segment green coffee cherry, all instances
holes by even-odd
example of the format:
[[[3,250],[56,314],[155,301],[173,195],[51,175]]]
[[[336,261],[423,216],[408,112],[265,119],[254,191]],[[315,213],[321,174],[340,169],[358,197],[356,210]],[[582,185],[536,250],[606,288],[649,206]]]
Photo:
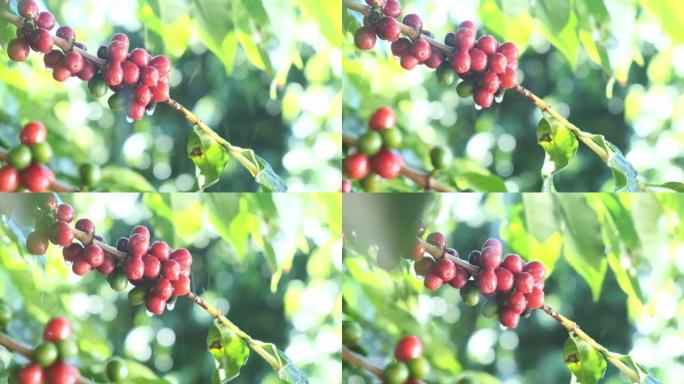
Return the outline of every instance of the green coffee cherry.
[[[458,95],[462,98],[467,98],[472,96],[474,91],[474,82],[469,80],[464,80],[457,85],[456,90]]]
[[[373,192],[377,191],[378,187],[377,178],[375,174],[373,173],[369,173],[365,178],[361,180],[361,184],[365,192]]]
[[[8,154],[7,160],[10,165],[18,170],[22,170],[26,168],[31,164],[32,160],[32,155],[31,151],[29,147],[23,145],[19,145],[11,150]]]
[[[108,282],[110,286],[114,291],[121,292],[126,288],[128,283],[128,279],[124,272],[120,269],[117,269],[111,273],[108,278]]]
[[[440,83],[446,86],[451,86],[455,79],[455,74],[453,70],[450,65],[442,65],[437,69],[436,74]]]
[[[147,287],[143,286],[139,286],[134,288],[129,292],[128,297],[130,303],[135,306],[144,304],[146,299],[147,293]]]
[[[35,348],[32,355],[32,360],[39,365],[43,367],[48,367],[52,365],[59,357],[59,353],[57,348],[55,344],[51,343],[43,343]]]
[[[350,346],[357,345],[361,339],[362,335],[362,328],[357,322],[349,320],[344,320],[342,326],[342,335],[343,345]]]
[[[34,163],[44,164],[48,162],[52,156],[53,152],[51,146],[46,141],[42,143],[38,143],[31,146],[31,150],[33,158]]]
[[[430,153],[430,157],[432,165],[437,170],[445,168],[450,164],[453,159],[451,152],[448,148],[441,146],[436,146],[431,149]]]
[[[94,76],[88,83],[88,87],[92,95],[96,97],[101,97],[106,94],[108,90],[108,86],[104,80],[101,76]]]
[[[420,357],[409,361],[407,363],[409,370],[411,379],[415,379],[417,380],[425,378],[429,373],[430,369],[430,365],[428,361],[424,357]]]
[[[55,343],[57,347],[59,358],[62,360],[69,360],[76,357],[78,354],[78,347],[75,341],[66,339],[68,340],[61,340]]]
[[[5,330],[10,322],[13,315],[13,311],[11,307],[6,303],[4,301],[0,300],[0,330]]]
[[[493,318],[498,314],[499,308],[499,304],[495,299],[491,299],[489,300],[488,300],[482,305],[481,310],[482,315],[487,318]]]
[[[400,362],[392,362],[385,368],[384,373],[384,383],[391,384],[402,384],[409,379],[409,369],[404,363]]]
[[[106,375],[109,381],[115,383],[121,383],[125,381],[129,373],[127,365],[125,361],[117,357],[111,359],[107,362],[105,370],[106,371]]]
[[[117,111],[121,111],[124,109],[126,102],[126,97],[123,92],[117,92],[119,93],[115,93],[108,99],[108,103],[111,110],[116,112]]]
[[[79,171],[83,185],[85,186],[92,187],[98,184],[101,179],[101,171],[100,167],[93,163],[86,163],[79,166]]]
[[[477,305],[480,299],[480,292],[474,281],[470,280],[460,291],[460,294],[465,304],[469,306],[473,306]]]
[[[359,137],[358,143],[357,144],[359,149],[364,153],[371,156],[379,152],[383,144],[383,140],[380,133],[376,131],[370,130]]]
[[[381,133],[383,145],[386,148],[397,148],[401,145],[402,137],[401,133],[398,128],[395,127],[382,130]]]

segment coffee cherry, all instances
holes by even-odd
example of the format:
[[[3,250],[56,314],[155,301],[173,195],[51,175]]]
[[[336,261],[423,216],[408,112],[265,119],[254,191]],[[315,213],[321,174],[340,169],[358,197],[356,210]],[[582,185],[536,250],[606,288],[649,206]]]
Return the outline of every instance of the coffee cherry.
[[[37,17],[36,20],[36,26],[48,30],[48,31],[53,29],[55,25],[55,20],[53,16],[50,12],[40,12]]]
[[[155,257],[160,261],[168,260],[171,252],[171,250],[167,243],[162,241],[156,241],[150,246],[149,250],[149,254]]]
[[[416,241],[413,246],[411,255],[411,259],[418,261],[418,260],[422,259],[425,252],[425,248],[422,242]]]
[[[444,281],[447,282],[454,278],[456,274],[456,265],[450,260],[446,258],[442,258],[442,259],[438,261],[434,269],[434,273],[438,276]]]
[[[68,339],[71,335],[72,330],[70,324],[66,318],[58,316],[51,319],[46,325],[44,329],[43,335],[43,339],[47,342],[56,342],[62,340]]]
[[[173,294],[173,287],[170,281],[166,279],[160,279],[154,284],[152,289],[152,293],[160,297],[166,302]]]
[[[392,362],[388,364],[384,371],[383,378],[385,383],[390,384],[402,384],[406,382],[409,378],[409,371],[408,367],[404,364],[400,362]]]
[[[120,269],[115,269],[108,277],[108,282],[111,288],[118,292],[123,291],[126,287],[128,283],[128,279],[125,273]]]
[[[137,286],[130,291],[129,290],[128,297],[129,301],[131,305],[136,306],[141,305],[146,302],[147,292],[147,287],[143,286]]]
[[[51,158],[53,154],[52,147],[46,142],[42,142],[44,143],[39,143],[32,146],[30,150],[31,152],[33,163],[44,164],[48,162]]]
[[[39,143],[45,142],[47,137],[47,131],[45,127],[41,122],[37,121],[33,121],[26,124],[22,129],[20,133],[20,141],[22,145],[30,146]]]
[[[514,274],[507,269],[503,268],[496,268],[495,272],[497,280],[497,290],[504,293],[508,292],[513,288],[515,280]]]
[[[444,280],[433,272],[428,272],[426,276],[425,275],[424,284],[425,288],[426,288],[432,292],[436,291],[437,290],[444,284]]]
[[[128,240],[128,250],[131,256],[136,257],[140,257],[144,255],[148,252],[149,246],[149,237],[139,233],[134,233]]]
[[[401,145],[402,137],[401,133],[398,128],[394,127],[381,130],[380,133],[382,139],[382,143],[384,148],[393,149],[397,148]]]
[[[400,25],[394,18],[385,16],[377,23],[376,28],[378,35],[380,38],[391,42],[397,40],[400,36],[401,32]]]
[[[523,269],[523,271],[528,273],[533,276],[535,281],[543,281],[545,276],[545,267],[540,262],[536,261],[530,261]]]
[[[172,282],[173,290],[173,296],[178,297],[185,296],[190,292],[191,284],[190,279],[186,276],[180,275],[176,281]]]
[[[420,39],[415,41],[412,46],[410,50],[411,54],[415,56],[421,63],[427,60],[431,56],[432,52],[431,46],[426,40]]]
[[[32,32],[30,38],[30,47],[37,52],[46,53],[50,52],[53,46],[53,39],[49,32],[44,29],[40,28]]]
[[[105,255],[101,247],[93,244],[89,244],[91,245],[86,246],[83,252],[83,256],[84,260],[90,264],[92,268],[96,268],[100,266],[104,263],[105,259]]]
[[[403,338],[396,344],[395,351],[395,356],[397,360],[405,362],[411,360],[418,358],[423,354],[423,345],[421,340],[415,336],[411,335]]]
[[[455,275],[452,279],[448,281],[449,285],[457,289],[460,289],[464,287],[469,280],[470,276],[464,269],[460,267],[456,267]]]
[[[141,86],[136,87],[133,93],[133,101],[137,104],[143,106],[147,106],[150,102],[152,98],[152,93],[148,87],[144,85],[139,85]]]
[[[142,279],[144,275],[145,265],[142,259],[143,258],[139,256],[135,257],[132,256],[124,261],[123,266],[123,270],[130,281]]]
[[[506,42],[497,47],[497,52],[502,53],[506,58],[508,63],[516,62],[518,58],[519,53],[518,49],[516,45],[510,42]]]
[[[506,303],[506,307],[510,309],[514,312],[518,314],[522,314],[525,310],[527,306],[527,300],[524,294],[520,292],[514,292],[508,296]]]
[[[137,121],[141,120],[144,116],[145,110],[145,105],[142,105],[134,101],[133,102],[129,102],[126,106],[126,116],[133,120],[133,121]]]
[[[433,232],[428,235],[427,239],[427,243],[431,244],[441,249],[445,248],[447,241],[446,237],[443,233],[439,232]]]
[[[163,102],[169,99],[169,87],[168,83],[162,82],[163,78],[160,78],[159,82],[155,88],[151,88],[152,94],[152,102]]]
[[[115,87],[123,83],[123,70],[121,64],[117,62],[109,62],[105,67],[103,71],[103,78],[106,83],[111,87]]]
[[[30,53],[30,47],[29,42],[25,39],[18,39],[11,40],[7,48],[8,52],[8,56],[11,60],[19,62],[25,61],[28,57]]]
[[[57,221],[54,225],[51,232],[50,239],[53,243],[60,246],[65,247],[69,246],[73,241],[74,235],[73,231],[66,222]]]
[[[192,255],[187,249],[181,248],[176,250],[170,255],[170,259],[177,261],[181,267],[181,273],[183,276],[184,271],[188,271],[192,264]]]
[[[105,255],[104,260],[97,268],[98,272],[103,275],[105,276],[109,276],[116,268],[118,261],[109,255]]]
[[[381,135],[376,131],[370,130],[365,133],[359,137],[357,144],[358,149],[367,155],[371,156],[379,152],[383,144],[383,140]],[[385,130],[381,131],[384,132]]]
[[[464,303],[469,306],[473,306],[477,305],[480,299],[480,291],[474,281],[470,279],[466,284],[460,291],[460,295]]]
[[[435,69],[440,67],[444,60],[444,56],[442,52],[438,49],[431,49],[431,53],[430,57],[422,64],[425,64],[428,68]]]
[[[68,204],[60,204],[57,208],[55,213],[55,217],[57,220],[69,223],[73,220],[74,216],[74,211],[72,206]]]
[[[47,384],[75,384],[80,376],[78,369],[62,361],[58,361],[54,364],[46,369],[45,373],[47,381]]]
[[[483,108],[487,108],[491,106],[494,100],[494,94],[488,90],[481,88],[477,88],[473,96],[474,101],[477,105]]]
[[[415,273],[419,276],[426,276],[432,269],[435,264],[435,261],[430,257],[423,257],[423,258],[419,260],[414,263],[414,269]]]
[[[497,279],[496,275],[494,271],[490,269],[485,269],[480,271],[478,275],[476,276],[475,281],[482,294],[487,295],[495,292],[497,288]]]
[[[154,295],[149,295],[145,301],[147,310],[152,313],[156,315],[162,315],[165,310],[166,300],[158,296]]]
[[[60,340],[55,343],[56,347],[57,347],[59,359],[65,361],[74,358],[78,355],[78,346],[74,341],[70,340]]]
[[[455,39],[455,43],[457,48],[461,50],[466,51],[473,47],[475,43],[475,30],[468,28],[461,28],[456,32]]]
[[[180,276],[181,268],[179,263],[175,260],[164,260],[161,265],[161,275],[166,279],[173,282],[177,280]]]
[[[49,245],[48,238],[42,233],[35,231],[30,233],[27,237],[26,242],[26,247],[30,254],[38,256],[45,254]]]
[[[154,279],[158,277],[160,273],[161,269],[161,263],[158,258],[150,255],[145,255],[141,257],[144,264],[144,278]]]
[[[76,275],[80,276],[84,276],[88,274],[88,273],[92,271],[92,267],[87,261],[83,259],[78,259],[80,260],[76,260],[72,266],[72,270]]]
[[[21,369],[19,376],[19,384],[43,384],[44,380],[44,373],[42,368],[39,364],[31,363]]]
[[[162,76],[168,74],[171,66],[171,64],[169,60],[166,56],[160,55],[153,58],[152,58],[149,65],[155,67],[159,72],[160,76]]]
[[[32,355],[32,360],[39,365],[45,368],[50,366],[57,360],[58,356],[58,351],[56,345],[52,343],[43,343],[35,348]]]
[[[488,58],[487,54],[483,51],[477,48],[473,48],[469,50],[468,54],[470,58],[470,69],[475,72],[479,73],[485,71],[488,65]]]
[[[24,17],[30,18],[34,18],[38,15],[39,11],[39,6],[35,0],[20,0],[17,5],[17,9],[20,15]]]
[[[122,93],[114,93],[108,100],[108,104],[111,110],[114,111],[119,111],[123,110],[126,104],[126,96]],[[115,78],[114,81],[116,80]]]
[[[159,80],[159,71],[155,67],[147,66],[142,68],[142,71],[140,75],[140,80],[142,84],[151,87],[157,87]]]
[[[341,192],[345,193],[349,193],[352,192],[352,184],[351,180],[347,179],[343,179],[342,181],[342,185]]]
[[[131,231],[130,235],[132,236],[137,234],[147,239],[150,239],[151,235],[150,231],[146,226],[142,225],[136,225]]]
[[[466,73],[470,70],[471,64],[471,58],[467,51],[459,51],[452,57],[451,62],[452,68],[457,74],[461,75]]]
[[[19,173],[16,168],[10,166],[0,167],[0,192],[12,192],[16,191],[19,186]]]
[[[479,259],[480,266],[486,269],[495,269],[499,267],[501,263],[501,249],[494,246],[485,246],[483,249]]]
[[[23,170],[31,164],[32,158],[31,150],[27,146],[19,145],[8,152],[7,156],[7,160],[10,165],[18,170]]]
[[[62,61],[62,65],[66,68],[73,74],[77,74],[83,69],[84,65],[84,60],[82,56],[78,52],[72,51],[67,53],[64,57]]]
[[[497,91],[500,85],[500,81],[496,73],[489,71],[484,74],[480,80],[479,87],[485,91],[493,93]]]
[[[95,226],[93,222],[89,219],[85,218],[83,219],[79,219],[75,224],[75,228],[81,231],[86,233],[91,236],[94,234],[95,230]]]
[[[453,157],[449,149],[443,146],[436,146],[431,149],[430,153],[430,157],[432,165],[436,169],[442,169],[447,167],[451,162]]]
[[[474,87],[475,85],[473,81],[469,80],[464,80],[459,83],[456,88],[456,92],[460,97],[465,98],[472,96],[474,91]]]
[[[519,292],[524,294],[532,292],[534,285],[534,279],[532,275],[526,272],[521,272],[515,276],[515,290]]]
[[[386,179],[394,179],[399,175],[403,166],[403,159],[398,153],[392,150],[384,149],[371,158],[371,167],[377,174]]]
[[[396,18],[400,16],[402,8],[400,3],[396,0],[387,0],[382,10],[383,14],[387,16]]]
[[[403,54],[402,55],[400,59],[400,64],[403,69],[407,70],[411,70],[417,67],[420,63],[420,61],[409,51],[408,51]]]
[[[344,320],[342,324],[342,341],[343,345],[348,346],[356,346],[359,342],[361,340],[363,332],[361,326],[357,322],[349,320]]]
[[[370,166],[368,158],[365,154],[361,152],[356,153],[348,156],[344,159],[343,164],[343,168],[346,174],[350,179],[354,180],[358,180],[364,178],[368,173],[370,169]]]
[[[373,28],[368,26],[365,26],[358,29],[355,33],[354,38],[355,44],[359,49],[367,51],[372,49],[375,45],[377,40],[376,32]]]
[[[123,72],[122,82],[125,84],[132,85],[137,84],[140,77],[140,69],[137,65],[130,61],[125,61],[121,63],[121,67]]]
[[[520,315],[510,308],[506,307],[502,307],[499,312],[499,319],[501,323],[504,327],[511,328],[516,328],[519,321]]]
[[[74,31],[71,27],[65,26],[61,26],[63,27],[58,28],[56,32],[56,35],[61,38],[66,40],[72,42],[74,41],[76,36]]]
[[[61,50],[54,50],[54,49],[44,55],[44,63],[47,69],[48,68],[53,69],[60,65],[61,65],[62,61],[63,61],[64,55]]]
[[[500,75],[501,88],[505,89],[509,89],[514,88],[517,84],[517,69],[511,68],[507,68],[504,74]]]
[[[422,30],[423,24],[422,20],[420,16],[416,14],[408,14],[406,15],[405,15],[402,22],[406,25],[418,30]]]
[[[397,118],[393,110],[389,107],[380,107],[374,112],[369,121],[369,127],[371,130],[380,131],[395,126]]]
[[[107,363],[105,369],[106,375],[108,380],[113,383],[120,383],[125,382],[128,376],[129,372],[128,367],[125,361],[119,358],[111,358]]]
[[[62,253],[64,260],[70,262],[74,262],[81,258],[82,253],[84,248],[81,244],[77,243],[72,243],[71,245],[62,248]]]
[[[534,309],[541,308],[544,304],[544,291],[539,288],[533,288],[532,292],[524,295],[527,301],[527,309]]]
[[[503,74],[506,70],[507,62],[506,58],[503,54],[499,53],[495,53],[488,56],[488,67],[490,71],[497,74]]]
[[[127,51],[128,47],[123,43],[119,41],[114,41],[108,46],[107,51],[107,55],[112,64],[113,63],[120,64],[125,61],[128,55]]]
[[[126,237],[122,237],[117,241],[116,246],[117,250],[122,251],[120,252],[128,253],[128,238]]]

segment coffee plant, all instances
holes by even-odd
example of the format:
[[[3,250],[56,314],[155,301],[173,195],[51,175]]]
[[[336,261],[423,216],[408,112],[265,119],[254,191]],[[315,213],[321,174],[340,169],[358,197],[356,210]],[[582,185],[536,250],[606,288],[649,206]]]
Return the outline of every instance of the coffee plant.
[[[32,263],[33,258],[47,261],[47,268],[60,268],[60,264],[66,264],[73,277],[82,282],[102,280],[111,292],[125,292],[130,306],[143,306],[148,314],[165,323],[177,308],[196,307],[194,317],[206,312],[213,321],[207,333],[206,324],[200,332],[206,339],[205,347],[215,360],[211,382],[227,382],[237,378],[243,370],[254,371],[246,363],[252,351],[271,368],[282,382],[305,383],[309,380],[304,371],[294,367],[294,363],[274,344],[259,341],[239,327],[225,314],[227,299],[221,299],[212,294],[197,295],[191,288],[204,290],[197,281],[199,273],[194,270],[195,264],[221,265],[185,248],[171,247],[175,236],[173,221],[158,226],[160,232],[167,234],[169,243],[158,238],[153,226],[136,225],[112,245],[104,239],[111,233],[105,228],[96,229],[95,220],[79,215],[79,211],[52,194],[38,194],[24,198],[0,199],[5,233],[14,239],[28,229],[23,244],[16,244],[21,253],[33,255],[22,263]],[[28,313],[12,309],[11,301],[0,304],[0,331],[0,345],[13,353],[27,357],[30,361],[5,372],[8,362],[0,359],[0,375],[16,371],[21,384],[36,383],[61,384],[65,383],[118,382],[169,382],[155,377],[149,370],[130,360],[105,355],[96,366],[83,366],[78,349],[69,344],[69,354],[62,354],[61,341],[67,339],[76,315],[67,315],[53,319],[45,328],[44,343],[32,348],[24,346],[10,336],[27,317]],[[254,236],[254,241],[264,247],[268,266],[274,268],[271,285],[274,294],[290,272],[296,250],[273,243],[258,232],[268,224],[274,230],[279,223],[256,220],[259,216],[242,211],[233,213],[234,220],[231,225],[228,211],[238,206],[247,207],[245,201],[207,197],[207,212],[214,211],[208,219],[215,223],[212,227],[224,234],[240,253],[245,252],[247,236]],[[249,308],[243,316],[235,307],[235,318],[255,318],[261,310],[271,328],[275,321],[266,304],[262,309]],[[169,213],[169,208],[159,196],[147,195],[145,199],[149,208]],[[195,201],[181,216],[189,214],[197,216],[202,207]],[[253,207],[269,210],[276,209],[272,202],[260,199],[259,205]],[[289,226],[299,226],[304,217],[289,214]],[[333,209],[333,201],[320,200],[315,209]],[[186,327],[189,315],[185,313],[175,320],[176,326]],[[11,263],[18,262],[3,258],[1,273]],[[202,221],[186,219],[186,225],[199,226]],[[273,232],[282,241],[292,242],[292,238]],[[41,302],[27,302],[23,305],[28,309]],[[219,309],[209,304],[210,300],[220,302]],[[36,294],[45,295],[50,293],[35,289]],[[54,375],[63,375],[64,379],[50,379]],[[316,364],[325,364],[318,354]],[[194,373],[207,378],[206,371]],[[59,254],[60,262],[49,256]],[[330,255],[320,251],[321,256],[329,259]],[[86,324],[79,324],[76,329],[83,329]],[[235,299],[234,305],[240,305],[240,299]],[[133,309],[120,309],[124,314]],[[276,250],[282,250],[283,254],[275,255]],[[119,324],[127,324],[123,317]],[[76,367],[82,371],[80,379]],[[247,233],[244,228],[253,226]],[[74,202],[81,200],[75,195]],[[80,347],[87,344],[81,340]],[[167,215],[165,220],[174,220]]]
[[[642,321],[664,324],[667,320],[649,314],[648,306],[662,299],[660,273],[645,271],[662,263],[668,266],[681,242],[670,238],[681,232],[679,228],[651,230],[658,219],[648,212],[672,213],[671,224],[683,199],[674,194],[623,197],[608,194],[590,195],[492,195],[485,197],[462,194],[441,196],[345,195],[344,301],[343,356],[347,381],[374,376],[387,383],[419,379],[411,375],[411,366],[401,367],[399,354],[392,361],[389,354],[397,340],[411,334],[420,339],[428,373],[420,379],[427,383],[449,382],[468,383],[513,380],[525,382],[564,382],[571,374],[578,383],[612,382],[618,376],[636,384],[664,382],[677,376],[675,360],[657,361],[648,357],[659,348],[660,330],[650,335],[635,330],[629,322],[640,328]],[[417,215],[450,229],[436,232],[431,225],[415,224]],[[474,251],[461,253],[456,249],[464,242],[479,244]],[[679,294],[674,294],[669,311],[679,310]],[[665,253],[651,260],[652,246]],[[503,240],[487,237],[496,231]],[[517,341],[506,346],[509,336]],[[650,345],[647,352],[637,345]],[[614,350],[630,350],[628,355]],[[568,312],[574,319],[560,313]]]
[[[359,51],[383,50],[399,60],[399,66],[406,71],[413,70],[421,65],[435,71],[439,84],[454,88],[457,95],[464,99],[472,96],[476,110],[487,109],[502,102],[506,91],[516,92],[534,105],[541,114],[536,130],[536,140],[546,153],[541,170],[543,191],[554,191],[554,176],[570,165],[581,143],[597,155],[612,173],[614,189],[618,191],[642,191],[650,188],[661,189],[684,190],[681,182],[671,182],[658,185],[640,180],[636,170],[617,147],[602,135],[585,132],[567,119],[547,102],[519,83],[523,77],[518,63],[520,51],[516,43],[499,41],[494,36],[483,33],[479,35],[475,23],[469,20],[462,21],[439,41],[423,22],[421,16],[407,11],[398,0],[369,0],[364,3],[357,0],[343,0],[348,37]],[[390,190],[433,189],[446,192],[460,190],[503,191],[507,189],[502,180],[483,169],[463,161],[453,161],[436,171],[425,173],[404,166],[402,173],[406,176],[406,181],[386,182],[384,188]],[[357,134],[344,134],[344,142],[350,149],[357,146],[361,131],[351,123],[347,129]],[[349,60],[345,63],[353,71],[364,66],[363,53],[356,53],[359,63]],[[484,0],[481,11],[487,15],[500,5]],[[546,13],[560,12],[562,7],[540,6]],[[358,186],[364,190],[374,189],[373,184],[364,179]],[[433,158],[429,153],[411,154],[410,157]],[[351,82],[357,81],[354,71],[349,78]],[[352,183],[345,181],[346,189],[351,190]],[[550,40],[557,45],[561,45],[551,35]],[[526,5],[520,5],[518,12],[522,12]],[[410,139],[415,143],[420,143],[422,139]],[[495,29],[501,35],[503,26]],[[594,51],[600,49],[592,41]],[[380,44],[381,40],[387,41],[388,45]],[[359,158],[358,152],[349,154]],[[353,180],[357,174],[347,176]]]

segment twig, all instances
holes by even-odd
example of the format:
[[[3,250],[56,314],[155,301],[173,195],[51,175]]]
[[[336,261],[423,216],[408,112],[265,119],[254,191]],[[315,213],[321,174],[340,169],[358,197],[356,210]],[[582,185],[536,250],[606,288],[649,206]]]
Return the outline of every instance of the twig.
[[[55,178],[51,182],[49,186],[49,190],[56,192],[76,192],[81,191],[75,187],[64,181],[59,180]],[[0,161],[6,161],[8,152],[4,149],[0,148]]]
[[[342,346],[342,357],[343,361],[358,367],[367,371],[373,374],[379,378],[379,379],[383,379],[384,375],[384,370],[381,368],[374,365],[366,360],[360,355],[354,352],[345,346]]]
[[[0,344],[10,351],[16,352],[24,356],[29,359],[32,359],[32,349],[28,346],[14,340],[4,333],[0,332]],[[95,384],[87,379],[80,376],[77,380],[77,384]]]
[[[431,174],[425,174],[410,168],[404,165],[401,169],[400,173],[408,178],[421,187],[426,190],[430,189],[441,192],[454,192],[454,190],[450,187],[434,180]],[[357,147],[357,140],[349,135],[343,134],[343,143],[353,147]]]

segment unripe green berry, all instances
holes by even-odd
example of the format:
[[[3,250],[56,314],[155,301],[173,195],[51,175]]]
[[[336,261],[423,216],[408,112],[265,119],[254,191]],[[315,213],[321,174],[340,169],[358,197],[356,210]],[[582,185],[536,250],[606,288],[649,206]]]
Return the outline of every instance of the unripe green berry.
[[[399,362],[392,362],[385,368],[384,373],[384,383],[389,384],[402,384],[409,379],[409,370],[405,363]]]
[[[62,360],[68,360],[74,358],[78,355],[78,347],[75,341],[67,339],[68,340],[61,340],[55,343],[57,347],[58,351],[59,358]]]
[[[111,110],[116,112],[117,111],[122,111],[124,108],[126,104],[126,96],[121,92],[117,92],[119,93],[115,93],[108,99],[108,103]]]
[[[458,95],[462,98],[467,98],[472,96],[474,91],[474,81],[464,80],[457,85],[456,90]]]
[[[95,164],[91,163],[84,163],[79,167],[79,171],[83,185],[85,186],[92,187],[98,184],[101,178],[101,170],[99,166]]]
[[[104,96],[107,92],[108,86],[104,80],[101,76],[94,76],[88,83],[88,87],[92,95],[96,97],[100,97]]]
[[[105,369],[107,377],[110,382],[116,383],[120,383],[125,381],[129,373],[128,368],[126,362],[119,358],[112,358],[107,364]]]
[[[460,290],[460,294],[465,304],[469,306],[473,306],[477,305],[480,299],[480,291],[475,282],[471,280]]]
[[[361,184],[365,192],[373,192],[377,191],[378,188],[377,177],[374,173],[369,173],[365,178],[361,180]]]
[[[13,315],[13,311],[11,307],[6,303],[4,301],[0,300],[0,330],[5,330],[11,319]]]
[[[482,305],[481,310],[482,315],[487,318],[493,318],[497,316],[499,309],[499,304],[495,299],[491,299],[489,300],[488,300]]]
[[[129,292],[128,297],[130,303],[135,306],[144,304],[146,299],[147,293],[148,288],[144,286],[139,286],[134,288]]]
[[[453,159],[451,152],[448,148],[441,146],[436,146],[431,149],[430,153],[430,157],[432,165],[437,170],[445,168],[450,164]]]
[[[407,361],[407,365],[409,369],[411,379],[416,379],[416,380],[425,378],[429,374],[430,370],[430,365],[428,361],[424,357],[419,357],[419,358]]]
[[[358,148],[364,153],[370,156],[374,155],[379,152],[383,145],[383,141],[382,137],[379,132],[370,130],[359,137],[358,143]]]
[[[7,160],[10,165],[18,170],[22,170],[26,168],[31,164],[32,160],[32,155],[31,151],[29,147],[22,145],[20,145],[9,151]]]
[[[362,328],[357,322],[349,320],[344,320],[342,326],[342,335],[343,345],[350,346],[357,345],[360,340],[362,336]]]
[[[43,343],[36,347],[33,352],[32,356],[32,360],[39,365],[43,367],[49,367],[58,359],[59,355],[57,347],[54,343]]]
[[[53,152],[50,144],[46,142],[41,142],[43,143],[38,143],[31,146],[31,150],[34,163],[44,164],[48,162],[52,156]]]
[[[392,149],[397,148],[401,145],[402,137],[401,133],[397,127],[391,127],[393,128],[388,128],[381,131],[382,141],[384,147]]]
[[[436,72],[438,79],[440,83],[446,86],[451,86],[455,79],[455,74],[450,64],[446,65],[443,65],[438,68]]]
[[[114,291],[121,292],[126,288],[128,283],[128,279],[125,273],[119,268],[118,268],[108,276],[108,282],[110,286]]]

